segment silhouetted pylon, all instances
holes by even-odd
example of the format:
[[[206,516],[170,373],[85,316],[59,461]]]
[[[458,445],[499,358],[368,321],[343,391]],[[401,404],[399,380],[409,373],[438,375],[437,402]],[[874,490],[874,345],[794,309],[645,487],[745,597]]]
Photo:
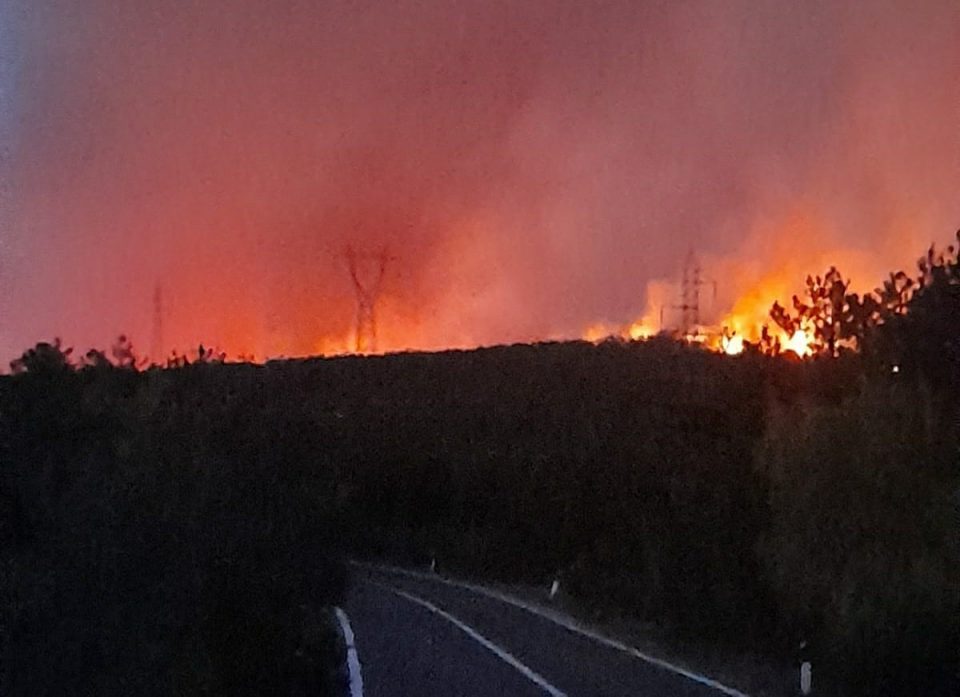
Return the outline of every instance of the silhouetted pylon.
[[[355,350],[358,354],[375,352],[377,348],[377,330],[376,305],[389,259],[385,249],[376,254],[359,255],[352,247],[348,245],[345,254],[356,298],[357,308],[355,334]]]
[[[162,287],[160,283],[157,283],[154,288],[153,301],[153,321],[151,341],[151,351],[150,360],[159,365],[163,360],[163,314]]]
[[[681,283],[681,303],[671,307],[681,311],[681,324],[680,331],[683,336],[689,337],[698,332],[701,323],[700,312],[700,287],[709,284],[713,286],[713,295],[715,300],[717,291],[716,281],[703,279],[701,264],[695,252],[691,248],[686,257],[683,269]]]

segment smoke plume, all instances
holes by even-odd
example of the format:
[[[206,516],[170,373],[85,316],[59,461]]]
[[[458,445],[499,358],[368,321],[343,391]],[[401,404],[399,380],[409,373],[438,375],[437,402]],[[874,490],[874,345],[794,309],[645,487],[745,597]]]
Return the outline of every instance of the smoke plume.
[[[886,271],[909,264],[933,239],[947,238],[960,221],[960,10],[955,0],[921,2],[520,2],[243,0],[119,2],[108,0],[0,0],[0,356],[13,357],[29,344],[57,336],[81,349],[106,345],[122,331],[144,352],[184,351],[200,342],[259,357],[348,350],[357,309],[344,251],[389,257],[377,308],[380,349],[436,348],[578,336],[593,323],[631,323],[648,309],[648,283],[676,278],[688,249],[696,249],[717,282],[716,321],[774,274],[791,293],[806,274],[836,263],[868,288]]]

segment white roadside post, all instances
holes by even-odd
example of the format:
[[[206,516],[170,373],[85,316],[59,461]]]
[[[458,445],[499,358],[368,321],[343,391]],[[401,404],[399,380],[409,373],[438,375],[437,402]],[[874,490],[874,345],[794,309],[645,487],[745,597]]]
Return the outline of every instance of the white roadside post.
[[[812,686],[812,665],[809,660],[804,660],[805,649],[807,645],[806,641],[801,641],[800,646],[800,659],[801,657],[799,679],[800,694],[806,696],[811,694]]]
[[[552,583],[549,593],[549,598],[551,601],[554,600],[559,590],[560,584],[559,579],[555,578]]]

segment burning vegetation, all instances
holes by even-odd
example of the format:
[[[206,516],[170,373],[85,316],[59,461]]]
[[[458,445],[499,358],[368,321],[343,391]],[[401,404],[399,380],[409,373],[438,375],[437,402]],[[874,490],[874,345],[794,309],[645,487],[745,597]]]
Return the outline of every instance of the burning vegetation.
[[[777,298],[770,305],[770,288],[782,289],[787,282],[780,278],[768,278],[750,289],[714,325],[699,322],[700,286],[705,284],[699,264],[694,257],[688,257],[680,287],[680,304],[659,306],[659,323],[655,330],[648,316],[618,330],[602,325],[592,325],[583,337],[594,342],[614,337],[630,340],[642,340],[654,335],[662,335],[732,355],[753,351],[771,355],[791,353],[797,356],[837,356],[844,350],[863,351],[876,329],[907,314],[913,299],[920,301],[946,293],[956,293],[960,277],[958,262],[959,230],[956,243],[942,249],[932,246],[918,262],[915,276],[902,271],[892,272],[872,291],[856,293],[849,279],[834,265],[821,275],[807,275],[802,291],[784,304]],[[678,328],[664,328],[664,309],[681,311],[681,322]]]
[[[288,694],[294,681],[308,694],[333,694],[334,675],[323,672],[337,644],[322,632],[322,606],[344,602],[342,566],[318,559],[340,555],[418,564],[437,558],[441,569],[498,581],[544,585],[561,574],[570,597],[601,614],[632,617],[663,628],[678,642],[761,656],[776,677],[750,694],[787,694],[791,662],[801,639],[813,648],[819,692],[863,697],[956,696],[960,625],[957,584],[956,512],[960,374],[960,275],[955,247],[927,253],[916,276],[893,274],[884,290],[855,298],[838,272],[811,279],[810,292],[779,312],[780,330],[809,330],[811,351],[830,360],[786,360],[751,349],[735,360],[673,340],[544,343],[452,352],[230,364],[210,350],[146,371],[127,338],[78,362],[59,342],[25,351],[13,376],[0,376],[0,436],[5,466],[0,472],[0,534],[8,553],[0,569],[0,693],[47,694],[49,684],[90,686],[95,695]]]
[[[48,0],[0,10],[0,90],[0,140],[9,146],[0,161],[0,229],[3,235],[0,356],[8,360],[41,338],[59,335],[73,346],[97,346],[125,331],[156,363],[203,343],[259,360],[290,356],[428,350],[579,337],[596,322],[591,338],[613,333],[637,339],[682,326],[672,305],[681,303],[679,289],[658,283],[688,247],[700,251],[706,276],[717,281],[717,301],[703,304],[700,333],[731,353],[759,341],[765,323],[784,349],[806,350],[806,334],[784,335],[767,314],[776,299],[786,306],[806,274],[838,266],[859,292],[958,219],[956,2],[933,0],[908,13],[899,3],[774,3],[759,11],[754,3],[408,2],[384,4],[237,0],[226,31],[222,12],[212,4],[156,0],[156,13],[106,0]],[[392,253],[375,306],[376,350],[371,352],[369,303],[359,305],[343,251],[348,244],[362,257],[386,248]],[[378,274],[363,272],[361,286],[372,290]]]

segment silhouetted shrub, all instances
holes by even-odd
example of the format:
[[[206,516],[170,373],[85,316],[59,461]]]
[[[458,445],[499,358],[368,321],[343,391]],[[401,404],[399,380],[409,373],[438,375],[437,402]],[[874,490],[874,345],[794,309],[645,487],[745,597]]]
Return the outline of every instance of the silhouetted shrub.
[[[953,540],[957,535],[953,494],[959,487],[957,427],[933,409],[929,391],[895,381],[871,385],[835,406],[809,404],[775,413],[759,452],[758,465],[770,479],[771,524],[760,553],[793,630],[817,646],[825,670],[867,694],[955,694],[960,644],[960,597],[957,584],[960,561]]]
[[[333,496],[288,436],[276,430],[286,424],[256,408],[257,381],[208,374],[203,365],[176,371],[139,373],[98,363],[95,370],[57,370],[57,381],[42,380],[35,369],[2,382],[0,510],[4,517],[4,555],[0,561],[1,693],[11,695],[334,694],[337,639],[325,608],[342,599],[346,572],[330,555],[323,510],[332,505]]]

